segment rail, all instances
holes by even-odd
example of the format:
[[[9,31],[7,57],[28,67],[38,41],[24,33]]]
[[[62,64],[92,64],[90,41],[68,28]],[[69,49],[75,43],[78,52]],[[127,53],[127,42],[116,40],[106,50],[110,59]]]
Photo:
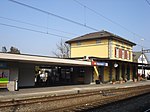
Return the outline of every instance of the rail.
[[[112,89],[96,91],[92,91],[87,93],[80,93],[80,91],[79,90],[78,94],[69,95],[57,96],[47,96],[39,98],[29,98],[18,100],[19,99],[14,99],[7,101],[0,101],[0,111],[6,110],[4,111],[8,112],[6,111],[12,112],[9,110],[12,110],[18,112],[26,111],[29,112],[36,111],[47,112],[54,111],[52,112],[59,111],[80,111],[85,110],[90,108],[94,108],[100,105],[102,105],[113,102],[121,100],[135,96],[143,94],[148,93],[150,92],[150,88],[149,85],[147,86],[143,86],[124,88]]]

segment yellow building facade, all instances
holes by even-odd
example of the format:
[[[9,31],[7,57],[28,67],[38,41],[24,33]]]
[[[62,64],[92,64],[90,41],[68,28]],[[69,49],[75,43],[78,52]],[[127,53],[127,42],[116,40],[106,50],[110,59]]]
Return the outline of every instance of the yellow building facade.
[[[117,80],[118,81],[122,79],[125,80],[130,80],[137,77],[136,75],[137,73],[137,64],[133,63],[132,53],[133,48],[136,44],[119,36],[118,36],[106,31],[99,31],[101,32],[96,32],[84,35],[65,42],[70,44],[71,54],[71,58],[83,59],[84,58],[88,59],[96,63],[97,64],[93,64],[94,67],[93,72],[93,81],[99,80],[102,82],[108,82],[113,80]]]
[[[100,40],[102,42],[98,43],[97,42],[98,40],[88,40],[80,42],[75,42],[71,43],[71,58],[81,57],[88,56],[92,56],[99,57],[103,58],[108,57],[108,42],[105,38],[104,40]],[[101,51],[103,48],[103,52]]]

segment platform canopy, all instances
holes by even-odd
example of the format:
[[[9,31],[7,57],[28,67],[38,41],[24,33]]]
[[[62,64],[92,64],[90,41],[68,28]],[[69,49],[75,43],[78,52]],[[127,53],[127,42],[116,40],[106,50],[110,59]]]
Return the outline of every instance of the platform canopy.
[[[0,61],[9,61],[18,62],[27,63],[42,64],[54,65],[69,66],[91,66],[91,62],[78,60],[72,59],[67,59],[57,58],[45,56],[30,55],[24,54],[18,54],[4,53],[0,53]]]

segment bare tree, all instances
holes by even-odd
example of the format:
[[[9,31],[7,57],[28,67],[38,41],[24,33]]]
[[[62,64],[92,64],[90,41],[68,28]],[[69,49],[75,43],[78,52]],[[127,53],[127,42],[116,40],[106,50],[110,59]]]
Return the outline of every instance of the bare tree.
[[[21,54],[19,49],[15,47],[11,46],[11,47],[9,51],[7,50],[6,46],[3,46],[2,48],[2,52],[5,53],[10,53],[17,54]]]
[[[10,51],[7,53],[19,54],[20,54],[20,50],[18,48],[11,46]]]
[[[70,46],[67,44],[61,39],[61,40],[57,45],[56,43],[57,50],[52,52],[56,57],[63,58],[69,58],[70,56]]]
[[[2,52],[5,53],[7,52],[7,50],[6,46],[3,46],[2,48]]]

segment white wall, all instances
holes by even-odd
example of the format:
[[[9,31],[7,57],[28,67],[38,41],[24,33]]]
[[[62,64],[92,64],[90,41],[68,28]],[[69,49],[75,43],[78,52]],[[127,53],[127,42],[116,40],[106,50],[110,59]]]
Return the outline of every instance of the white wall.
[[[85,84],[89,84],[92,83],[92,79],[93,75],[92,77],[93,74],[92,67],[86,67],[85,70],[85,75],[84,82]]]
[[[143,55],[143,62],[144,64],[148,64],[148,60],[146,58],[145,55],[142,54],[138,59],[138,63],[142,63],[142,55]],[[148,74],[150,74],[150,70],[145,70],[145,76],[147,77]],[[142,69],[138,69],[138,74],[142,75]],[[141,65],[140,66],[141,66]],[[144,72],[144,71],[143,71]],[[143,74],[144,74],[144,73]]]
[[[16,88],[16,82],[14,81],[18,80],[18,68],[16,67],[10,67],[9,70],[9,81],[7,85],[7,89],[10,91],[15,91],[16,90],[15,86]]]
[[[147,75],[150,74],[150,70],[145,70],[145,77],[149,76]],[[138,69],[138,74],[142,75],[142,69]],[[144,70],[143,71],[144,73]]]
[[[144,64],[148,64],[148,60],[146,59],[145,54],[144,56],[143,54],[138,58],[138,63],[142,63],[142,56],[143,55],[143,61]]]
[[[10,69],[9,80],[10,81],[18,80],[18,71],[19,73],[18,68],[10,68],[9,71]]]

